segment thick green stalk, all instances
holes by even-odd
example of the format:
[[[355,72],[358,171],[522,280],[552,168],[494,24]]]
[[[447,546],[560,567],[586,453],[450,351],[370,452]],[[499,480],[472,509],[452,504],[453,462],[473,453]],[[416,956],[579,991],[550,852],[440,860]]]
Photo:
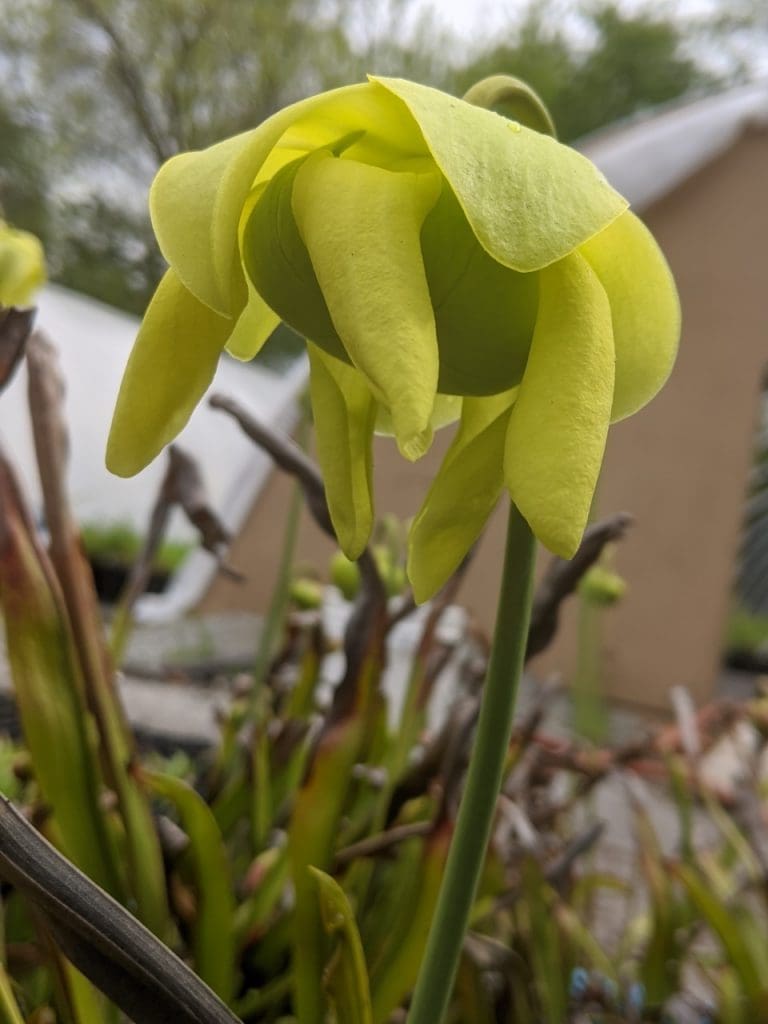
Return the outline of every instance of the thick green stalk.
[[[477,886],[484,862],[512,729],[517,690],[524,659],[530,617],[535,541],[528,525],[515,507],[510,505],[504,568],[493,644],[471,761],[437,906],[408,1019],[408,1024],[439,1024],[448,1005]]]

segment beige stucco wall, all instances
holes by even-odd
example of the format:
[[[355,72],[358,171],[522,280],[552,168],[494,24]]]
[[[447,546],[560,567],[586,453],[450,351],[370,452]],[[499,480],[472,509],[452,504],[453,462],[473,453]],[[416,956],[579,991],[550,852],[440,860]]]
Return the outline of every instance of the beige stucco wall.
[[[761,376],[768,360],[768,260],[764,254],[768,228],[768,134],[754,128],[726,153],[644,214],[668,258],[681,291],[684,325],[680,356],[669,385],[647,410],[612,429],[600,491],[601,512],[630,511],[637,524],[621,548],[617,564],[630,585],[626,600],[603,616],[603,674],[606,687],[613,696],[653,708],[666,708],[668,688],[685,683],[701,701],[711,693],[718,671],[722,635],[738,538]],[[288,480],[275,474],[232,550],[232,561],[250,575],[246,585],[217,580],[203,602],[202,609],[265,608],[274,576],[289,490]],[[376,442],[377,510],[407,516],[414,512],[448,440],[445,435],[426,458],[413,467],[399,459],[389,441]],[[491,629],[501,560],[503,517],[501,508],[493,518],[464,586],[463,599],[481,622]],[[532,667],[571,675],[575,661],[574,607],[567,609],[559,642]],[[322,568],[331,549],[311,522],[303,523],[299,558]]]

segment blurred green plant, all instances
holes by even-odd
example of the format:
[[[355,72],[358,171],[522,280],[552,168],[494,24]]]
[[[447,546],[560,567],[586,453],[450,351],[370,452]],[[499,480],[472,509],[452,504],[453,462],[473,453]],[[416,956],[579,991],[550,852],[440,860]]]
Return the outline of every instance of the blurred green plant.
[[[750,611],[736,604],[731,609],[728,616],[724,640],[725,650],[736,651],[747,651],[754,652],[764,650],[768,644],[768,615]]]
[[[143,537],[130,525],[122,522],[102,523],[91,522],[81,525],[81,538],[86,553],[90,560],[114,563],[130,568],[140,555],[143,547]],[[177,569],[189,553],[192,547],[191,543],[167,540],[163,542],[153,560],[154,567],[159,571],[171,573]]]

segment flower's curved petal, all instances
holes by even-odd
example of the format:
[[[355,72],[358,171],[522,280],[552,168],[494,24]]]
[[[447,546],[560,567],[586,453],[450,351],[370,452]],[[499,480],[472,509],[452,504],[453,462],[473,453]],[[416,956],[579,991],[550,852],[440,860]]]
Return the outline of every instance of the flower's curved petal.
[[[476,395],[495,394],[517,385],[522,377],[535,324],[538,299],[537,274],[520,274],[496,262],[477,241],[451,189],[444,183],[440,198],[425,220],[421,238],[425,267],[434,309],[440,357],[440,392]]]
[[[462,396],[437,393],[430,420],[431,429],[435,431],[456,422],[461,416],[463,400]],[[385,406],[379,405],[377,411],[377,416],[375,426],[375,434],[392,437],[394,433],[391,414]]]
[[[245,299],[237,248],[237,229],[243,203],[248,195],[259,167],[292,119],[288,108],[256,129],[236,136],[201,151],[179,154],[164,164],[154,179],[150,193],[150,209],[154,231],[163,255],[188,290],[212,309],[228,317],[238,312]]]
[[[509,119],[516,120],[530,128],[556,138],[556,129],[549,111],[537,93],[525,82],[513,76],[505,74],[497,74],[485,78],[473,85],[462,97],[464,101],[496,112]]]
[[[250,337],[252,319],[256,319],[262,337],[271,320],[274,327],[281,318],[298,333],[323,347],[331,354],[348,361],[348,356],[332,322],[305,246],[299,234],[292,210],[291,197],[296,173],[309,154],[304,153],[278,169],[269,180],[260,182],[251,192],[243,208],[240,223],[240,250],[249,296],[248,304],[235,331],[235,341],[242,337],[251,349],[256,344]],[[326,148],[337,155],[355,144],[363,132],[358,131],[328,139],[329,121],[325,115],[317,130],[308,137],[301,135],[304,142],[324,140]],[[291,147],[298,141],[293,136],[299,125],[291,129]],[[382,90],[378,90],[391,104],[395,101]]]
[[[248,291],[248,300],[237,320],[226,344],[226,349],[233,357],[242,361],[249,361],[255,357],[280,323],[282,318],[275,314],[249,282]]]
[[[603,287],[585,259],[576,253],[543,270],[540,275],[540,310],[529,359],[510,418],[504,462],[505,479],[512,498],[538,538],[554,553],[570,559],[579,545],[587,521],[602,461],[610,416],[614,382],[614,360],[610,306]]]
[[[247,296],[244,308],[237,318],[232,332],[226,344],[226,349],[234,358],[244,361],[249,361],[255,357],[280,323],[281,317],[274,312],[259,293],[246,272],[245,281]],[[263,196],[267,183],[265,182],[250,191],[241,214],[238,232],[241,263],[243,262],[244,237],[251,211]]]
[[[46,277],[45,259],[42,245],[34,234],[9,227],[0,219],[0,305],[9,306],[26,306],[31,300],[36,290],[43,285]]]
[[[180,432],[213,379],[221,352],[232,329],[232,322],[220,316],[198,301],[184,286],[173,271],[169,269],[163,278],[147,310],[127,365],[118,397],[107,447],[107,467],[118,476],[130,476],[140,471]]]
[[[376,395],[390,411],[397,444],[407,459],[420,458],[431,442],[430,420],[437,390],[439,359],[433,312],[418,238],[424,218],[439,194],[440,180],[436,173],[393,172],[347,159],[334,158],[325,149],[310,156],[297,172],[293,192],[294,215],[336,329],[353,364],[366,376]]]
[[[616,362],[616,376],[612,415],[612,421],[623,419],[642,408],[661,388],[669,376],[677,353],[680,331],[680,305],[674,281],[662,252],[650,232],[636,216],[629,211],[579,249],[603,284],[611,306]]]
[[[349,559],[358,559],[369,538],[373,522],[372,481],[372,439],[377,406],[362,375],[350,365],[334,358],[312,343],[308,343],[310,366],[310,394],[314,417],[318,458],[321,466],[331,520],[340,546]]]
[[[479,535],[497,502],[504,483],[503,468],[505,441],[511,408],[516,393],[514,389],[493,397],[464,399],[460,427],[430,487],[422,508],[414,520],[409,536],[408,573],[417,602],[426,601],[442,587],[456,570]]]
[[[394,143],[401,142],[406,152],[424,152],[422,137],[408,117],[395,118],[393,111],[400,107],[375,83],[363,83],[323,93],[286,107],[262,123],[259,127],[200,151],[178,155],[162,166],[151,187],[150,203],[153,225],[162,253],[188,289],[202,302],[224,315],[236,316],[246,299],[236,244],[238,224],[244,202],[260,174],[269,177],[302,151],[308,151],[346,133],[382,125],[386,131],[396,131]]]
[[[244,308],[238,317],[226,344],[226,351],[236,359],[247,362],[256,356],[281,322],[281,318],[273,312],[253,287],[248,287],[248,299]]]
[[[332,321],[306,247],[300,235],[292,209],[292,194],[297,174],[307,157],[297,159],[279,170],[262,191],[246,220],[242,236],[242,255],[247,277],[272,310],[296,331],[338,358],[349,359]]]
[[[582,155],[547,136],[488,111],[428,87],[397,79],[374,77],[376,81],[400,97],[420,127],[435,160],[452,187],[481,245],[499,262],[520,272],[534,271],[553,263],[608,225],[627,208],[627,202],[611,188],[594,165]]]
[[[292,149],[296,156],[333,145],[334,141],[355,134],[345,149],[346,156],[357,161],[385,167],[401,163],[411,157],[426,157],[428,152],[422,133],[400,101],[377,83],[371,82],[326,93],[326,98],[322,105],[296,120],[281,139],[280,148]],[[275,154],[265,163],[264,172],[271,176],[273,162],[280,154]]]

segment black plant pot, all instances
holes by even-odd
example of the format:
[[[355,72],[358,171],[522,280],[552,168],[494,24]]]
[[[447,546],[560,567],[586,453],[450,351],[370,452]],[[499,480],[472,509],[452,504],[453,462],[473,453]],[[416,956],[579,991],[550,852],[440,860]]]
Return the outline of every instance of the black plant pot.
[[[114,604],[119,597],[127,581],[130,572],[131,566],[116,559],[100,558],[93,558],[89,559],[97,593],[101,602],[105,604]],[[165,590],[170,576],[169,572],[156,570],[151,574],[146,591],[152,593],[161,593]]]

